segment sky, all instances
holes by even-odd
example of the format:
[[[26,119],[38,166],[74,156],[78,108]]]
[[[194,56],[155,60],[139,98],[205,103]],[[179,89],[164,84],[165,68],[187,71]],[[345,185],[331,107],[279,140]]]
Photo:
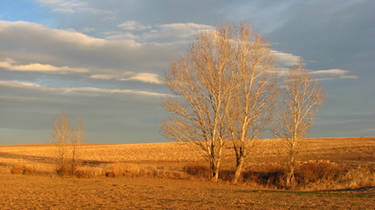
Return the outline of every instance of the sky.
[[[161,105],[161,100],[172,95],[163,82],[163,74],[169,70],[170,62],[185,54],[192,41],[201,31],[212,30],[224,21],[237,24],[244,22],[250,23],[270,41],[274,56],[280,62],[280,66],[287,67],[295,64],[302,58],[306,69],[319,79],[327,94],[326,100],[315,120],[309,136],[316,137],[375,136],[375,11],[375,1],[371,0],[251,0],[192,0],[186,1],[163,0],[0,0],[0,144],[35,144],[48,142],[52,133],[53,121],[63,112],[69,115],[73,124],[79,120],[83,122],[88,143],[118,144],[170,141],[160,135],[160,122],[168,118]]]

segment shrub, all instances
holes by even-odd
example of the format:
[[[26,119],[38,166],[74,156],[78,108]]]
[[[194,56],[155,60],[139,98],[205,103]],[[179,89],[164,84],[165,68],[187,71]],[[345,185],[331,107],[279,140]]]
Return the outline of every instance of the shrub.
[[[271,187],[281,188],[285,186],[285,177],[286,173],[285,169],[281,168],[270,168],[269,170],[265,171],[256,171],[248,170],[244,172],[242,176],[243,182],[253,183],[264,186]]]
[[[78,177],[79,178],[94,178],[99,176],[103,176],[104,174],[104,172],[102,168],[93,167],[83,166],[82,167],[78,167],[74,172],[74,175]]]
[[[183,169],[184,172],[189,175],[203,178],[208,178],[210,173],[209,174],[209,169],[207,167],[194,165],[187,165],[189,166],[184,166]]]
[[[29,175],[34,174],[34,171],[30,168],[23,166],[25,167],[15,167],[11,169],[11,174],[18,174]]]
[[[333,162],[331,162],[327,160],[315,160],[313,161],[307,161],[297,165],[295,177],[298,185],[307,185],[313,183],[327,182],[331,182],[336,180],[341,176],[345,174],[345,169],[337,164]]]
[[[369,165],[364,166],[362,165],[363,166],[359,166],[356,168],[352,168],[346,171],[346,173],[342,176],[338,180],[343,187],[348,188],[357,188],[371,186],[375,186],[375,168],[371,167],[367,166]]]

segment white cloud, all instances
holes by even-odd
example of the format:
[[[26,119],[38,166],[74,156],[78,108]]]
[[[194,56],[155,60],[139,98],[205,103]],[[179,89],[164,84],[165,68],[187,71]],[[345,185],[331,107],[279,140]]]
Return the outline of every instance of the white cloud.
[[[340,78],[343,79],[359,79],[359,76],[353,75],[341,75]]]
[[[338,69],[329,69],[325,70],[316,70],[311,72],[311,74],[326,75],[344,75],[348,73],[349,72],[348,70]]]
[[[90,78],[97,79],[106,79],[104,80],[116,79],[117,76],[113,74],[93,74],[95,75],[90,75]]]
[[[53,41],[56,43],[49,43],[51,44],[55,44],[59,42],[63,42],[66,44],[74,44],[93,47],[98,47],[107,44],[108,42],[107,40],[98,38],[91,37],[81,33],[73,31],[54,29],[49,28],[40,24],[21,21],[14,22],[2,21],[0,19],[0,32],[3,32],[2,36],[6,38],[13,38],[10,36],[14,36],[14,38],[19,38],[25,34],[28,34],[28,39],[24,40],[21,39],[15,40],[21,42],[30,41],[34,41],[37,43],[44,42],[49,42]],[[49,46],[53,49],[50,50],[55,50],[54,46]],[[29,44],[33,46],[33,43],[27,43]],[[28,47],[27,45],[22,47]],[[40,47],[46,47],[45,45]],[[22,32],[23,34],[18,34]]]
[[[214,27],[209,25],[200,24],[192,23],[174,23],[170,24],[163,24],[158,26],[164,31],[175,33],[176,35],[183,38],[183,37],[187,37],[191,36],[196,35],[201,31],[212,30],[214,30]]]
[[[155,26],[152,30],[145,33],[141,36],[145,39],[154,40],[163,40],[170,41],[170,39],[184,39],[191,38],[199,34],[199,32],[204,31],[214,30],[214,27],[209,25],[200,24],[192,23],[173,23],[171,24],[163,24]]]
[[[169,24],[149,25],[145,25],[136,21],[127,21],[116,26],[126,31],[113,31],[104,33],[107,39],[116,40],[127,40],[129,39],[136,40],[143,43],[152,42],[172,42],[184,40],[184,41],[189,40],[194,36],[198,35],[200,31],[207,31],[214,30],[213,26],[201,24],[193,23],[173,23]],[[137,35],[133,33],[128,31],[137,31]]]
[[[129,72],[125,72],[125,73],[118,75],[120,74],[96,74],[90,75],[90,78],[97,79],[111,80],[112,79],[126,81],[138,81],[146,83],[161,84],[163,84],[163,82],[158,74],[150,73],[139,73]]]
[[[280,65],[285,66],[292,66],[298,64],[298,63],[301,58],[300,56],[297,56],[293,54],[279,51],[275,50],[271,50],[271,52],[276,59],[278,62],[279,60]]]
[[[63,73],[71,72],[78,73],[82,73],[89,72],[89,70],[85,68],[73,68],[66,66],[59,67],[48,64],[33,63],[29,64],[21,65],[16,63],[13,59],[8,58],[1,61],[0,62],[0,68],[2,68],[11,71],[15,71],[36,72],[42,72]]]
[[[169,44],[151,43],[139,43],[133,39],[121,40],[111,40],[93,37],[81,33],[63,30],[52,29],[39,24],[24,22],[16,22],[0,21],[0,56],[0,60],[10,58],[22,64],[31,64],[35,63],[52,65],[57,67],[66,66],[70,68],[76,68],[77,66],[89,69],[95,69],[99,71],[94,73],[104,73],[106,69],[113,69],[120,72],[125,68],[140,69],[157,69],[160,71],[168,67],[168,61],[175,56],[178,52],[183,50],[183,47]],[[104,72],[100,72],[102,68]],[[24,37],[27,33],[27,38]]]
[[[41,86],[39,84],[26,82],[10,80],[0,80],[0,86],[8,87],[21,88],[41,88]]]
[[[127,21],[118,25],[117,26],[122,29],[125,30],[129,30],[131,31],[136,30],[134,31],[143,30],[149,29],[153,28],[151,26],[147,26],[137,22],[138,21]]]
[[[123,80],[133,80],[147,83],[162,84],[164,84],[163,83],[160,78],[159,75],[151,73],[138,73],[126,78],[120,79]]]
[[[359,77],[355,75],[351,75],[349,70],[339,69],[327,69],[325,70],[308,70],[309,74],[314,75],[315,77],[315,79],[322,81],[326,80],[343,79],[358,79]],[[271,73],[274,73],[278,75],[278,76],[285,77],[288,75],[288,68],[281,68],[277,71],[271,71]]]
[[[156,96],[161,97],[170,96],[169,94],[156,92],[139,90],[123,89],[107,89],[92,87],[82,87],[68,88],[52,87],[44,86],[34,83],[20,81],[12,80],[0,80],[0,86],[14,88],[20,88],[29,89],[37,91],[54,92],[55,94],[72,95],[79,94],[77,95],[96,96],[102,94],[127,94],[149,96]]]
[[[349,74],[350,72],[350,71],[342,69],[329,69],[325,70],[319,70],[311,71],[310,73],[315,75],[328,76],[332,76],[328,78],[325,79],[327,80],[331,80],[338,77],[338,78],[343,79],[356,79],[360,78],[358,76]],[[323,80],[322,78],[319,80]]]
[[[136,35],[132,33],[128,32],[123,32],[114,31],[110,32],[107,32],[105,33],[106,39],[111,40],[135,40],[139,39],[139,36]]]
[[[83,1],[65,0],[37,0],[38,3],[51,7],[54,12],[61,13],[74,13],[82,9],[88,9],[87,7],[87,3]]]

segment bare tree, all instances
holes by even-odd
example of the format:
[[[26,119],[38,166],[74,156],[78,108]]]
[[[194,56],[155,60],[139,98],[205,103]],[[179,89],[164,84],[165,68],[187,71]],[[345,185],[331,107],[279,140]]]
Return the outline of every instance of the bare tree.
[[[165,136],[169,138],[184,142],[188,142],[197,147],[208,161],[210,166],[210,178],[215,181],[218,180],[222,154],[227,127],[225,119],[229,110],[229,106],[233,89],[233,62],[235,61],[234,50],[232,41],[233,29],[227,25],[223,25],[220,29],[219,27],[213,32],[203,32],[196,38],[186,56],[180,58],[172,63],[170,72],[165,76],[167,86],[178,96],[164,101],[164,106],[168,112],[174,114],[170,119],[162,124],[162,129]]]
[[[288,153],[288,173],[286,179],[286,185],[289,187],[293,187],[295,183],[295,177],[294,177],[296,162],[296,155],[298,152],[298,145],[299,141],[306,137],[309,129],[311,128],[315,115],[319,110],[325,99],[326,95],[319,83],[316,79],[312,78],[303,66],[302,61],[300,61],[298,65],[289,69],[288,77],[285,86],[282,91],[283,95],[282,101],[283,101],[274,130],[276,135],[284,140]]]
[[[275,96],[276,85],[270,72],[274,67],[270,49],[260,34],[256,33],[246,24],[241,24],[240,28],[223,24],[221,28],[217,27],[215,32],[207,33],[201,33],[186,56],[172,63],[170,72],[166,76],[167,85],[180,97],[176,99],[169,99],[164,104],[167,110],[175,115],[163,124],[162,128],[167,137],[185,142],[190,142],[199,147],[210,163],[211,174],[214,180],[217,180],[221,161],[224,139],[232,139],[234,149],[236,157],[236,172],[233,182],[237,182],[242,170],[246,155],[246,143],[248,139],[256,139],[262,131],[269,117],[272,101]]]
[[[77,167],[81,165],[80,156],[79,156],[81,151],[79,150],[81,149],[80,147],[85,141],[85,137],[84,133],[83,122],[79,120],[77,128],[73,130],[73,136],[71,144],[71,166],[73,173],[77,168]]]
[[[62,113],[59,118],[60,119],[55,120],[53,126],[54,130],[52,136],[51,135],[52,140],[52,144],[53,142],[57,147],[57,154],[56,161],[57,167],[56,169],[58,173],[64,173],[69,170],[68,167],[68,156],[67,151],[73,135],[72,129],[70,124],[69,117],[64,113]]]
[[[241,175],[244,166],[248,151],[254,145],[255,139],[259,138],[264,129],[271,117],[273,102],[277,97],[275,77],[271,73],[276,68],[273,61],[273,57],[268,43],[264,41],[261,34],[253,32],[253,29],[248,27],[246,24],[242,24],[239,33],[239,40],[235,46],[235,52],[234,72],[236,85],[231,100],[230,107],[227,118],[229,131],[232,141],[236,159],[236,168],[233,183],[236,183]]]
[[[52,139],[52,143],[56,145],[57,149],[56,160],[56,169],[59,174],[64,175],[68,174],[72,175],[80,163],[79,158],[79,147],[84,139],[83,124],[80,120],[78,127],[76,129],[72,128],[68,115],[62,113],[57,120],[54,121],[53,128],[53,132],[51,137]]]

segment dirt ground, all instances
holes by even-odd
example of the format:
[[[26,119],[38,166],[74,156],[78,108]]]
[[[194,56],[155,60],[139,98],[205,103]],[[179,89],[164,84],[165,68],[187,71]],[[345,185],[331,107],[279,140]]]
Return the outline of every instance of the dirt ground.
[[[0,175],[0,209],[106,209],[291,209],[313,208],[318,209],[375,209],[375,189],[370,188],[352,191],[306,192],[277,191],[273,190],[256,190],[248,186],[240,186],[223,183],[218,184],[194,180],[180,180],[153,178],[144,178],[140,177],[134,178],[127,177],[111,178],[80,179],[76,178],[63,178],[54,176]]]
[[[82,145],[80,152],[80,157],[83,161],[85,170],[101,172],[91,178],[60,177],[56,175],[55,157],[56,151],[55,145],[20,145],[0,146],[0,209],[375,209],[375,187],[370,187],[359,189],[355,186],[372,186],[354,182],[354,190],[311,191],[317,189],[336,189],[347,188],[335,185],[327,187],[309,188],[310,192],[298,191],[271,190],[275,188],[261,189],[260,185],[252,186],[248,184],[233,185],[226,183],[214,183],[196,178],[175,179],[179,176],[165,176],[166,172],[173,174],[184,174],[183,167],[187,166],[206,165],[203,157],[195,150],[187,145],[178,143],[159,143],[157,144],[120,145]],[[320,160],[329,160],[357,171],[358,166],[375,167],[375,138],[328,138],[324,139],[309,139],[302,141],[299,161]],[[285,154],[281,149],[281,140],[261,140],[251,151],[247,162],[250,169],[260,169],[279,164]],[[120,176],[114,178],[106,177],[104,172],[115,169],[132,170],[131,174],[138,177]],[[231,147],[227,146],[224,152],[224,159],[223,168],[232,169],[234,162]],[[27,168],[33,171],[28,175],[17,175],[9,173],[15,168]],[[149,170],[162,175],[153,177],[143,176],[139,177],[136,172]],[[367,180],[373,176],[363,174],[358,180]]]

